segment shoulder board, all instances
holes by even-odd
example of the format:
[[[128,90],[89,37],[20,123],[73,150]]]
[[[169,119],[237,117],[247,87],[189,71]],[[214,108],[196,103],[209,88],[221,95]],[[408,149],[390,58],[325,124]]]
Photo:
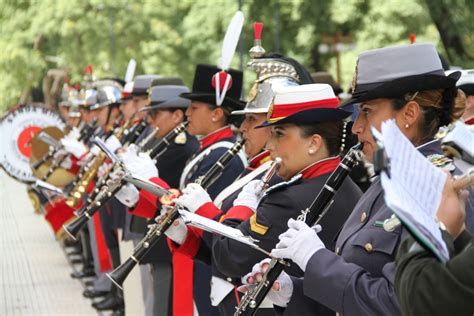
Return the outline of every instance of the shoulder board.
[[[251,231],[261,235],[265,235],[267,232],[269,228],[269,227],[266,226],[258,223],[257,220],[257,215],[255,212],[250,218],[249,220],[250,226]]]
[[[288,181],[281,182],[274,185],[270,187],[265,191],[264,196],[271,192],[277,191],[277,190],[285,188],[290,186],[301,181],[302,177],[302,174],[299,174],[293,177]]]
[[[435,166],[450,172],[455,170],[455,166],[454,165],[453,160],[441,154],[433,154],[426,157]]]

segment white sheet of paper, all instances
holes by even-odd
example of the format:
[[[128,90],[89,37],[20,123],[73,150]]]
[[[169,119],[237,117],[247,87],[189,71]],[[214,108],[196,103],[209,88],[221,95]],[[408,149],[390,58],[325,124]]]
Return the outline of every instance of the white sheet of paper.
[[[387,204],[414,235],[431,250],[443,263],[450,259],[446,245],[441,236],[439,226],[435,219],[437,210],[440,203],[443,189],[447,176],[441,169],[437,168],[424,157],[400,131],[394,121],[390,120],[382,123],[382,134],[383,144],[390,160],[390,177],[384,172],[381,177],[382,184],[385,194],[385,200]]]
[[[464,123],[458,121],[454,124],[454,128],[443,138],[443,143],[452,142],[457,145],[463,150],[467,152],[471,157],[474,157],[474,133],[469,130]]]

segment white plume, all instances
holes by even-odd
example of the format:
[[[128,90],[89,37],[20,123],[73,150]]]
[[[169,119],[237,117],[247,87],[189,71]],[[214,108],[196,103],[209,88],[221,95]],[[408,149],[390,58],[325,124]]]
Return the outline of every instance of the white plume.
[[[131,82],[133,79],[136,67],[136,62],[132,57],[129,62],[127,68],[127,69],[124,80],[125,80],[126,83]]]
[[[223,70],[227,70],[229,67],[235,52],[239,40],[243,25],[244,21],[244,16],[241,11],[237,11],[233,17],[227,29],[223,42],[220,60],[219,67]]]

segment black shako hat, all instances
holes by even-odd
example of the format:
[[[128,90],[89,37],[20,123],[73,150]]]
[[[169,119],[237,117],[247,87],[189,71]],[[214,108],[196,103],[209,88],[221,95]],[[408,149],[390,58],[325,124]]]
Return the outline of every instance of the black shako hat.
[[[343,103],[343,106],[372,100],[380,98],[397,98],[401,97],[405,94],[420,91],[440,89],[446,89],[455,87],[461,73],[456,71],[448,76],[445,75],[440,58],[434,46],[428,43],[422,44],[414,44],[376,49],[367,51],[360,54],[357,63],[352,85],[352,98]]]
[[[198,64],[196,68],[193,84],[191,92],[181,94],[181,97],[194,101],[198,101],[217,106],[216,98],[215,79],[213,84],[213,76],[222,70],[213,65]],[[227,90],[221,106],[226,108],[231,111],[243,109],[245,105],[245,103],[239,100],[242,92],[243,76],[243,72],[229,68],[226,72],[231,75],[231,85]]]

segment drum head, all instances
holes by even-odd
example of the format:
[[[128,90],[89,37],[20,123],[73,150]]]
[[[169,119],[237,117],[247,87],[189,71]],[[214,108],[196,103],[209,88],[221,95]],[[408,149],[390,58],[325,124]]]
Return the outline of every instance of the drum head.
[[[36,106],[24,106],[6,115],[0,124],[0,130],[1,156],[0,160],[4,169],[9,175],[22,182],[33,182],[35,178],[30,167],[29,160],[33,152],[32,141],[36,134],[44,128],[49,126],[53,126],[63,130],[65,125],[58,113],[42,107]]]

